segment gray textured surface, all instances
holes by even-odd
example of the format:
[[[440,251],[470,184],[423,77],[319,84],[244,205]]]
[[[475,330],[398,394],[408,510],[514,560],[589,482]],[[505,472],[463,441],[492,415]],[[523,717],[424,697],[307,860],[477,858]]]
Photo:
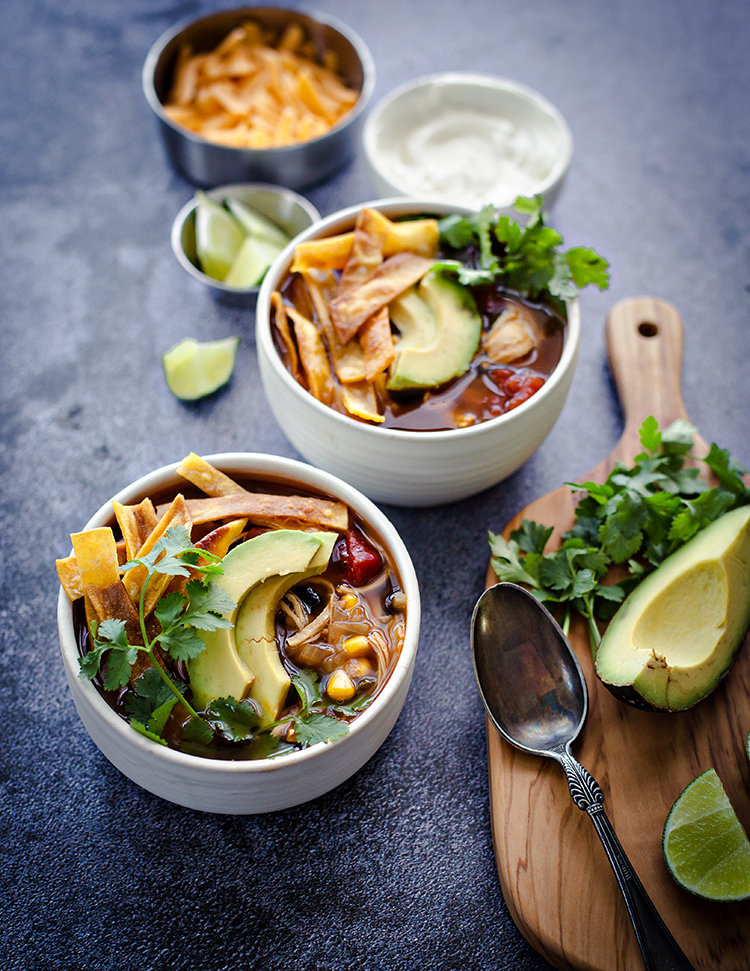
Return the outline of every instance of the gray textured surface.
[[[549,96],[569,119],[576,145],[573,167],[554,218],[570,245],[593,245],[612,261],[612,289],[583,294],[583,351],[568,403],[544,447],[511,480],[470,501],[433,511],[387,509],[413,554],[424,596],[423,636],[411,693],[397,727],[376,757],[350,782],[308,806],[259,818],[214,817],[176,808],[137,789],[108,764],[90,742],[72,707],[56,646],[54,558],[68,552],[67,536],[124,483],[189,451],[258,450],[293,456],[261,395],[250,315],[218,306],[176,263],[167,243],[171,220],[193,191],[167,165],[140,90],[140,66],[155,37],[178,19],[219,5],[158,0],[5,0],[0,7],[0,188],[0,326],[3,366],[0,387],[0,660],[2,953],[7,971],[70,968],[103,971],[259,969],[541,969],[547,967],[515,931],[498,889],[489,832],[483,722],[468,655],[468,622],[486,566],[485,530],[502,526],[519,507],[591,466],[610,450],[620,431],[620,416],[606,364],[602,324],[609,305],[622,297],[650,294],[674,301],[686,324],[684,390],[688,412],[705,435],[750,462],[746,391],[750,304],[750,8],[745,0],[461,0],[320,1],[318,6],[348,22],[370,44],[378,69],[377,98],[408,78],[442,69],[478,69],[516,78]],[[159,355],[184,335],[213,338],[243,334],[235,378],[226,391],[190,408],[172,398],[163,383]],[[330,182],[308,193],[323,214],[369,197],[362,158]]]

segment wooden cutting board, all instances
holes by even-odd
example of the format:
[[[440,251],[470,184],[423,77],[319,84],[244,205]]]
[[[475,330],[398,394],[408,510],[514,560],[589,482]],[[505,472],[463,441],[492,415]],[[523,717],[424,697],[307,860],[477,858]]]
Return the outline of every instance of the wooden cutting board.
[[[603,788],[605,808],[624,848],[663,919],[697,971],[747,971],[750,967],[750,903],[708,904],[678,887],[668,874],[661,852],[661,830],[673,801],[693,778],[710,767],[715,767],[744,826],[750,833],[750,763],[744,750],[750,725],[750,644],[746,643],[734,668],[711,696],[689,711],[677,714],[641,712],[616,700],[595,677],[585,624],[571,624],[570,639],[584,670],[590,695],[590,712],[575,754]],[[525,755],[507,744],[488,721],[488,753],[493,842],[503,895],[514,921],[530,944],[556,968],[604,971],[643,971],[643,962],[616,882],[590,819],[572,803],[563,771],[553,761]],[[639,298],[622,301],[612,309],[606,324],[609,359],[626,420],[622,436],[607,459],[579,479],[603,481],[617,459],[628,463],[641,451],[637,430],[646,416],[655,415],[661,427],[686,416],[681,392],[682,324],[674,307],[660,300]],[[550,545],[574,522],[574,503],[570,488],[562,487],[526,507],[506,528],[505,536],[525,518],[556,526]],[[490,569],[489,584],[496,581]]]

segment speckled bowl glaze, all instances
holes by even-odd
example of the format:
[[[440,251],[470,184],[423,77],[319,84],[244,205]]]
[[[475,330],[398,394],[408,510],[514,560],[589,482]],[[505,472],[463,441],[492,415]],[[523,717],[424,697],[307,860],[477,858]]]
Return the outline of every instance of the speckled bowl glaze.
[[[228,474],[265,477],[302,490],[318,490],[346,503],[371,526],[390,554],[400,576],[407,601],[407,618],[404,644],[396,666],[372,705],[353,722],[348,733],[336,741],[320,744],[272,760],[243,762],[208,759],[185,754],[150,741],[136,732],[114,712],[90,681],[78,679],[79,657],[71,603],[61,587],[58,603],[58,632],[65,671],[76,708],[89,735],[108,760],[136,784],[173,803],[208,812],[232,814],[255,814],[283,809],[309,801],[329,791],[357,772],[382,744],[395,723],[405,701],[415,661],[420,625],[420,599],[416,575],[407,550],[393,525],[376,506],[350,486],[327,473],[287,458],[251,453],[225,453],[205,456],[212,464]],[[145,475],[118,493],[113,499],[128,505],[167,488],[178,492],[185,482],[176,472],[177,462]],[[84,529],[115,524],[111,499],[96,512]]]
[[[374,500],[404,506],[431,506],[464,499],[496,484],[518,469],[539,447],[552,428],[564,404],[576,366],[580,337],[580,318],[578,300],[569,301],[567,334],[560,362],[542,388],[519,407],[496,418],[465,428],[437,431],[414,431],[382,428],[356,420],[327,407],[311,395],[293,378],[278,355],[271,328],[270,297],[288,272],[297,242],[351,231],[362,205],[355,205],[325,218],[292,241],[270,268],[262,284],[256,310],[256,344],[263,386],[273,414],[292,445],[310,462],[348,482]],[[471,211],[461,207],[420,200],[392,199],[365,203],[391,217],[424,213],[444,215]]]

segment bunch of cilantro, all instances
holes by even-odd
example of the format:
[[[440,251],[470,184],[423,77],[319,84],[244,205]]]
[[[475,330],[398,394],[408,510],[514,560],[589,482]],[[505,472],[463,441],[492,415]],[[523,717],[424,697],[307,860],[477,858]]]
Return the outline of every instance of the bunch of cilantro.
[[[114,691],[128,685],[140,655],[145,655],[151,665],[134,681],[124,703],[130,725],[145,737],[167,746],[163,733],[171,712],[179,702],[189,715],[183,726],[184,741],[205,746],[215,741],[242,742],[262,736],[263,756],[338,738],[349,730],[347,723],[319,709],[350,715],[369,704],[370,696],[360,700],[358,706],[324,706],[317,675],[307,670],[291,677],[300,699],[300,712],[282,723],[292,727],[295,745],[285,745],[271,733],[278,723],[259,731],[260,713],[253,701],[225,697],[213,700],[205,712],[197,712],[186,698],[187,684],[175,675],[180,663],[197,657],[207,646],[198,631],[210,631],[233,626],[226,616],[236,607],[230,597],[211,580],[224,571],[219,557],[193,546],[186,526],[171,526],[148,554],[120,566],[121,573],[140,565],[147,571],[138,606],[141,644],[130,642],[125,621],[111,618],[93,628],[93,648],[80,659],[80,678],[87,681],[101,675],[104,690]],[[174,591],[160,598],[153,612],[159,628],[155,634],[145,618],[146,589],[157,574],[187,578],[198,569],[199,574],[186,582],[183,593]]]
[[[558,307],[567,299],[576,296],[577,290],[592,283],[604,291],[609,285],[608,262],[591,249],[579,247],[559,252],[563,239],[562,235],[547,224],[541,196],[517,198],[514,204],[515,211],[528,216],[525,227],[506,215],[498,216],[494,206],[488,205],[472,216],[449,215],[439,222],[442,244],[450,250],[475,253],[470,261],[446,259],[437,263],[435,268],[442,272],[455,273],[460,283],[467,286],[487,284],[497,284],[535,299],[548,295]]]
[[[710,488],[699,476],[699,467],[687,465],[696,429],[680,419],[661,432],[656,420],[649,416],[640,428],[639,437],[643,449],[630,468],[618,462],[604,483],[565,483],[577,492],[586,493],[578,503],[573,527],[562,536],[562,546],[551,554],[543,551],[554,529],[526,519],[507,539],[490,532],[491,564],[499,580],[524,584],[543,603],[563,605],[563,629],[567,632],[571,610],[575,610],[587,620],[593,652],[601,639],[596,620],[609,621],[625,596],[654,568],[703,528],[733,508],[750,503],[750,493],[743,480],[748,471],[732,459],[729,452],[712,444],[708,455],[700,461],[712,471],[719,484]],[[619,565],[625,577],[617,583],[603,583],[611,568]]]

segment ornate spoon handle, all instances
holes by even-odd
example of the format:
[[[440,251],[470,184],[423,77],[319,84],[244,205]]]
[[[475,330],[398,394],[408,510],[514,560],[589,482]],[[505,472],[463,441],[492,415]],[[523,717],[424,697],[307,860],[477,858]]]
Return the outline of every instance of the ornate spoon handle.
[[[606,852],[626,904],[647,971],[694,971],[693,967],[679,947],[656,910],[651,900],[633,869],[603,808],[603,794],[598,784],[583,766],[575,759],[567,748],[560,747],[556,755],[565,770],[571,796],[577,807],[589,815]]]

